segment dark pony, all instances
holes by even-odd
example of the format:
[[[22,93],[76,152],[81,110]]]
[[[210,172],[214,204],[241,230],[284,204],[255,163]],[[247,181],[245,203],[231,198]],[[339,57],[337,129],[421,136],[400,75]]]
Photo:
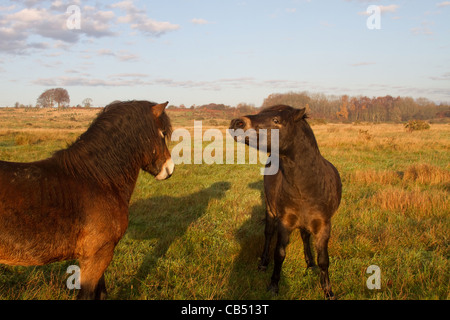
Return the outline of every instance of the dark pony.
[[[169,138],[172,131],[170,121],[164,110],[168,103],[158,104],[145,101],[115,102],[104,108],[85,133],[66,149],[55,152],[53,156],[44,160],[28,163],[17,163],[0,161],[0,263],[25,266],[42,265],[57,261],[78,259],[81,273],[79,299],[106,298],[104,272],[112,259],[115,246],[125,233],[128,225],[128,210],[130,199],[141,168],[161,180],[171,177],[174,167],[165,139]]]
[[[259,129],[267,130],[267,145],[265,150],[272,150],[271,128],[278,130],[279,139],[278,143],[279,163],[279,169],[274,175],[264,175],[264,188],[266,207],[265,243],[259,267],[260,270],[266,270],[269,263],[269,252],[272,235],[277,231],[277,242],[274,254],[274,268],[269,288],[277,294],[281,270],[291,232],[295,229],[300,230],[304,246],[305,259],[308,268],[315,265],[310,246],[310,235],[314,236],[318,265],[320,269],[320,282],[326,297],[330,299],[334,298],[328,274],[329,261],[328,246],[331,229],[331,219],[340,204],[342,188],[340,176],[336,168],[321,155],[313,132],[306,120],[305,109],[295,109],[289,106],[277,105],[263,110],[258,114],[245,116],[231,121],[230,129],[253,129],[259,138]],[[244,142],[251,145],[247,136]]]

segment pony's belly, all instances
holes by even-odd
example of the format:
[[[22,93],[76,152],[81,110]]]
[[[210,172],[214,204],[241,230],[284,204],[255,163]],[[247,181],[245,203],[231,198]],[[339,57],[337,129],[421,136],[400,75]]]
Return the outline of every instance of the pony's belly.
[[[52,255],[48,255],[45,251],[38,250],[30,251],[23,253],[7,251],[0,247],[0,264],[4,264],[14,266],[40,266],[59,261],[75,259],[70,255],[65,255],[63,254],[55,256],[53,251]]]
[[[78,228],[73,228],[73,222],[69,217],[60,215],[55,210],[44,212],[40,209],[36,210],[28,207],[21,207],[3,210],[0,205],[0,264],[29,266],[34,265],[42,265],[58,261],[70,259],[73,255],[73,248],[76,244],[76,236],[75,232]]]

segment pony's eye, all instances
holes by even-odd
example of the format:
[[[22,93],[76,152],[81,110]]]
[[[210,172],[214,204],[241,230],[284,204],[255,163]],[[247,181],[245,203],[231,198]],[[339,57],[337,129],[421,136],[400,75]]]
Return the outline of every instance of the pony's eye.
[[[275,124],[279,124],[280,122],[278,118],[273,118],[273,120],[272,120]]]

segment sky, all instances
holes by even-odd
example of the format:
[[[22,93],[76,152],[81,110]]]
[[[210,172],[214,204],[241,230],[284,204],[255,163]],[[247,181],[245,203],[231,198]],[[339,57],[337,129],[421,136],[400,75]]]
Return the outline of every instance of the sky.
[[[81,104],[85,98],[91,98],[94,106],[104,106],[115,100],[148,100],[186,106],[219,103],[234,106],[240,103],[249,103],[259,107],[269,94],[302,91],[332,95],[401,96],[424,97],[436,102],[450,102],[450,1],[411,0],[393,1],[371,0],[184,0],[146,1],[16,0],[0,0],[0,106],[12,106],[16,103],[35,105],[40,94],[48,89],[62,87],[68,91],[72,105]]]

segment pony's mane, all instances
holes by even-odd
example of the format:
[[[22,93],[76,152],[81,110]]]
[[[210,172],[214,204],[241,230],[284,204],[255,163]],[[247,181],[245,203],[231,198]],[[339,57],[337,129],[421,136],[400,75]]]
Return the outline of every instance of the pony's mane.
[[[275,105],[273,106],[266,107],[260,111],[263,112],[269,112],[273,111],[280,112],[287,110],[293,110],[297,109],[287,105]],[[309,115],[305,112],[302,118],[303,119],[308,119],[309,117]]]
[[[76,177],[93,179],[102,184],[120,184],[133,177],[142,164],[144,154],[150,154],[160,139],[157,125],[151,109],[156,103],[145,101],[131,101],[127,102],[115,102],[105,107],[93,121],[88,130],[84,133],[71,145],[66,149],[55,152],[53,157],[68,174]],[[172,129],[168,115],[164,112],[158,119],[162,131],[170,136]]]

